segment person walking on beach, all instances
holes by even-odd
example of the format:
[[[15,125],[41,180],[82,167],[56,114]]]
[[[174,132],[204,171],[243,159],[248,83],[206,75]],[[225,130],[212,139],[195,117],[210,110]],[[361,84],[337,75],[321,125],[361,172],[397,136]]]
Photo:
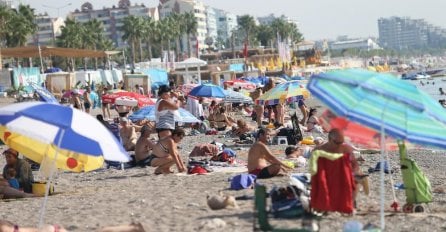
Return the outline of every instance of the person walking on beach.
[[[106,103],[102,102],[102,109],[103,115],[106,119],[110,119],[111,118],[110,107],[108,103]],[[108,88],[107,87],[103,87],[102,91],[101,92],[101,98],[99,99],[102,99],[102,96],[106,95],[108,90]]]
[[[257,176],[257,178],[262,179],[270,178],[278,175],[281,170],[286,172],[290,170],[288,166],[276,158],[271,152],[267,146],[267,144],[271,137],[269,129],[262,128],[257,131],[257,142],[253,144],[249,150],[248,155],[248,172]],[[270,163],[270,165],[267,164]]]
[[[19,153],[15,150],[10,148],[2,153],[4,154],[6,160],[6,164],[3,169],[3,178],[7,178],[8,169],[12,168],[14,169],[16,173],[16,177],[18,180],[20,188],[24,190],[23,191],[27,193],[31,193],[32,191],[32,183],[34,180],[30,164],[26,161],[22,159],[18,158]]]
[[[159,97],[156,103],[155,119],[156,125],[156,129],[160,140],[167,136],[170,136],[175,128],[175,115],[178,114],[179,102],[171,98],[173,97],[177,97],[175,93],[172,92],[170,88],[166,84],[159,87],[158,93]]]
[[[91,94],[91,90],[90,87],[86,87],[86,89],[84,93],[83,92],[84,108],[86,113],[90,113],[90,109],[92,108],[92,100],[90,94]]]

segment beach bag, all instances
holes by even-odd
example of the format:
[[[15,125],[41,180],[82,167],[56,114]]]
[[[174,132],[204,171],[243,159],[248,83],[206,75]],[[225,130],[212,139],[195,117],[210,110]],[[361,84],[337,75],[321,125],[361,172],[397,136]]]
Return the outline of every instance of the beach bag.
[[[271,190],[270,194],[271,200],[271,212],[275,218],[297,218],[303,216],[306,212],[301,201],[299,197],[302,192],[297,186],[290,185],[286,187],[281,187],[279,188],[275,187]]]
[[[238,190],[250,188],[254,185],[256,178],[257,178],[256,175],[246,173],[242,173],[231,178],[230,181],[230,188],[233,190]]]

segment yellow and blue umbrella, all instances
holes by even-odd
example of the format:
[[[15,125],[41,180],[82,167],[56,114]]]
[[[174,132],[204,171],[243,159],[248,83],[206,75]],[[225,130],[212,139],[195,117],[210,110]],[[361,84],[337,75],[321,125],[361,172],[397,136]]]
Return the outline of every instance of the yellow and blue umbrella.
[[[378,73],[357,69],[351,69],[313,75],[307,87],[311,93],[327,105],[336,115],[344,117],[379,131],[383,129],[385,134],[391,136],[396,139],[404,140],[423,145],[430,145],[446,149],[446,110],[426,93],[419,89],[414,85],[404,80],[400,80],[389,74]]]
[[[290,103],[307,98],[311,95],[310,94],[303,84],[299,81],[290,81],[283,83],[279,84],[270,90],[265,93],[256,100],[256,103],[260,105],[274,105],[280,103]]]
[[[0,108],[0,138],[6,145],[16,150],[28,158],[36,162],[41,163],[46,158],[50,160],[55,160],[56,166],[58,168],[75,172],[89,171],[97,169],[102,167],[104,160],[123,162],[127,162],[131,160],[128,154],[114,136],[98,121],[93,117],[79,110],[57,104],[38,102],[25,102],[6,106]]]

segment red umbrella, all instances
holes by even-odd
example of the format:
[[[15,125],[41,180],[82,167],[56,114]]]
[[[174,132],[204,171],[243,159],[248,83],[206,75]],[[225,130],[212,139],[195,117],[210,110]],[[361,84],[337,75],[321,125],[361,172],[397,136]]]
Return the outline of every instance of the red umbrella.
[[[254,90],[256,87],[257,86],[253,83],[248,81],[237,79],[236,80],[224,81],[223,83],[228,85],[232,87],[236,87],[236,88],[240,87],[247,90]]]
[[[342,130],[347,140],[353,144],[362,145],[366,148],[371,149],[380,149],[380,133],[372,129],[351,121],[343,117],[339,117],[337,116],[329,110],[327,110],[321,115],[320,120],[321,126],[327,131],[336,128]],[[386,150],[398,150],[397,142],[393,139],[387,138],[385,143],[387,147]]]
[[[122,91],[124,92],[118,92],[106,94],[102,96],[102,101],[103,103],[116,104],[130,106],[136,106],[141,107],[145,106],[154,105],[155,103],[152,99],[146,96],[142,95],[132,92]]]

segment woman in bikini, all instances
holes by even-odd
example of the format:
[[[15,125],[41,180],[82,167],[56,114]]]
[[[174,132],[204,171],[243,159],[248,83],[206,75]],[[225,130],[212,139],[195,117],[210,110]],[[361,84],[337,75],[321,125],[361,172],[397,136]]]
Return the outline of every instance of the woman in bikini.
[[[231,121],[227,116],[225,111],[226,111],[224,107],[221,107],[218,112],[214,115],[214,121],[217,131],[225,131],[227,127],[231,127],[232,126],[232,122]]]
[[[169,169],[172,165],[176,164],[178,172],[185,172],[186,168],[180,157],[177,147],[185,135],[184,129],[178,128],[173,131],[171,135],[161,139],[157,143],[153,143],[150,139],[145,139],[147,155],[151,148],[152,153],[145,158],[141,160],[137,160],[137,164],[141,166],[147,166],[156,167],[155,174],[169,174],[173,172]]]
[[[316,116],[317,112],[317,109],[313,108],[311,108],[308,115],[308,118],[306,126],[307,126],[307,131],[310,132],[317,132],[322,133],[323,131],[322,126],[321,128],[320,123],[318,117]]]

